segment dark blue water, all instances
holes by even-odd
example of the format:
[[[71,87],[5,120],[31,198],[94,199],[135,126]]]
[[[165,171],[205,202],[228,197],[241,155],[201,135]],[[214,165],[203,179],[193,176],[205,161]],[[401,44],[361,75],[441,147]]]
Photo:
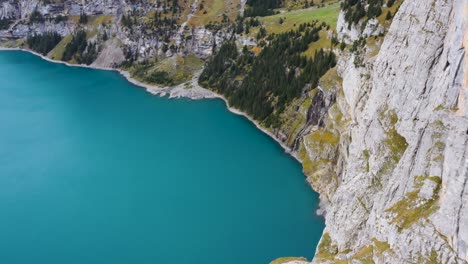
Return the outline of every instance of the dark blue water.
[[[280,256],[299,256],[312,257],[324,226],[322,219],[315,216],[319,198],[306,183],[299,164],[285,153],[275,142],[258,130],[244,118],[229,113],[221,100],[170,100],[153,96],[113,72],[76,68],[50,63],[26,52],[0,52],[0,263],[92,264],[141,263],[216,263],[231,264],[266,263]]]

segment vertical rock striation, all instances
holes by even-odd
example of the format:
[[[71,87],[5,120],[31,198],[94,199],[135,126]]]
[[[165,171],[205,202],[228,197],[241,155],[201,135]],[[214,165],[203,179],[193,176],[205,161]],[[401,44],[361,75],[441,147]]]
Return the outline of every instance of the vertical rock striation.
[[[447,263],[466,263],[468,259],[468,127],[466,75],[463,71],[465,53],[463,39],[466,34],[467,0],[427,0],[421,1],[405,1],[396,15],[377,56],[368,60],[365,66],[356,68],[351,57],[342,56],[339,65],[339,72],[343,79],[342,95],[347,105],[346,115],[351,121],[348,127],[349,137],[341,140],[341,158],[345,160],[336,191],[330,195],[330,202],[326,209],[326,228],[313,262],[334,262],[338,260],[353,260],[359,262],[373,261],[377,263],[424,263],[432,261]]]
[[[339,39],[348,44],[373,36],[374,43],[367,43],[358,53],[340,52],[338,66],[323,76],[317,89],[305,88],[303,94],[294,100],[281,115],[281,127],[272,131],[278,139],[291,148],[293,154],[302,160],[307,179],[320,194],[326,220],[326,227],[313,262],[335,263],[339,261],[357,263],[468,263],[468,68],[465,47],[468,43],[467,25],[468,0],[405,0],[395,15],[388,31],[375,17],[365,24],[347,25],[343,13],[338,18],[336,31]],[[121,24],[122,16],[132,10],[139,11],[142,19],[153,16],[149,9],[162,11],[153,1],[89,0],[58,1],[53,3],[34,0],[0,0],[0,19],[12,20],[8,27],[0,32],[0,37],[17,40],[35,34],[54,32],[66,37],[81,28],[89,33],[89,42],[99,43],[100,52],[92,66],[115,67],[125,61],[128,52],[142,60],[159,57],[170,57],[177,53],[185,55],[192,54],[204,59],[209,57],[217,46],[236,35],[230,27],[217,29],[204,25],[185,27],[187,21],[178,28],[171,29],[167,39],[161,38],[160,34],[142,23],[131,30]],[[72,19],[61,21],[60,16],[78,16],[83,13],[101,19],[94,23],[80,23]],[[36,10],[49,19],[42,22],[29,21],[30,15]],[[237,42],[247,46],[257,44],[247,36],[237,35]],[[197,5],[191,5],[189,18],[195,11]],[[242,13],[246,2],[242,0],[240,8]],[[103,32],[110,38],[104,41]]]

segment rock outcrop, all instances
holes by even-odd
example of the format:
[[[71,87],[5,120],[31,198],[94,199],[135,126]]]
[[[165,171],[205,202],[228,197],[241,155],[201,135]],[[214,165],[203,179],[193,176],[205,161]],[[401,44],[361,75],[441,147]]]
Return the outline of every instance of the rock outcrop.
[[[345,20],[343,12],[339,17],[336,30],[338,39],[349,45],[368,37],[368,43],[354,51],[338,51],[338,66],[322,76],[317,89],[308,89],[291,103],[281,115],[281,127],[271,131],[276,138],[290,148],[292,154],[302,161],[307,180],[320,194],[322,211],[326,220],[326,226],[313,263],[468,263],[468,61],[465,47],[468,43],[467,25],[468,11],[468,0],[405,0],[389,26],[380,25],[377,18],[349,26]],[[171,28],[167,40],[143,25],[131,30],[121,25],[122,16],[130,11],[141,12],[142,19],[159,8],[153,1],[129,1],[113,0],[83,1],[79,0],[57,1],[48,4],[35,0],[0,0],[0,18],[14,21],[7,30],[0,31],[0,37],[16,39],[47,32],[56,32],[63,36],[70,35],[78,29],[84,29],[91,36],[88,40],[99,44],[99,54],[91,66],[98,67],[116,67],[125,60],[128,52],[138,54],[138,60],[191,54],[204,59],[209,57],[217,46],[234,35],[232,28],[211,29],[205,25]],[[98,23],[81,24],[73,20],[61,21],[58,16],[79,16],[83,13],[92,16],[111,17]],[[239,46],[256,46],[256,39],[245,36],[235,36]],[[184,85],[176,89],[151,91],[176,96],[187,93]],[[27,19],[37,10],[49,19],[39,23],[31,22]],[[196,74],[190,80],[190,85],[197,86]],[[202,90],[203,97],[211,97],[212,93]],[[246,1],[242,0],[240,7],[242,14]],[[110,39],[102,38],[104,32]],[[197,6],[190,6],[192,13]]]
[[[116,40],[111,43],[119,50],[126,49],[133,52],[141,60],[149,59],[158,56],[171,56],[176,53],[185,54],[194,54],[201,58],[207,58],[212,54],[214,46],[223,42],[230,36],[228,28],[210,30],[204,25],[191,28],[186,25],[191,16],[197,9],[191,7],[186,18],[179,12],[180,19],[187,20],[180,25],[175,24],[165,25],[161,32],[154,31],[156,27],[146,24],[155,11],[165,12],[161,6],[154,1],[130,1],[110,0],[88,1],[75,0],[48,2],[33,0],[2,0],[0,4],[0,19],[7,19],[13,21],[7,30],[0,30],[0,39],[22,39],[35,34],[40,35],[50,32],[56,32],[63,36],[71,35],[78,30],[85,30],[90,36],[105,32],[108,36]],[[130,29],[121,24],[123,15],[133,14],[132,19],[138,18],[138,23]],[[104,53],[100,58],[98,65],[117,65],[113,55],[109,61],[102,61],[107,59]],[[79,23],[77,17],[83,14],[95,20],[95,22]],[[41,13],[40,21],[31,21],[30,16],[35,12]],[[103,48],[109,44],[105,45],[97,38],[91,36],[91,41],[96,43]],[[164,32],[164,37],[160,36]],[[118,43],[118,47],[114,44]]]
[[[347,133],[337,145],[342,161],[336,190],[328,194],[330,202],[326,207],[326,227],[314,263],[344,260],[359,262],[394,263],[466,263],[468,259],[468,144],[468,126],[466,73],[463,72],[466,40],[466,12],[468,5],[466,0],[432,0],[428,1],[405,1],[396,15],[377,56],[366,60],[364,67],[355,67],[353,57],[341,56],[338,71],[342,78],[342,94],[338,93],[338,101],[346,100],[346,106],[341,108],[350,122],[341,132]],[[349,35],[342,29],[343,38],[355,39],[354,32]],[[346,27],[338,25],[339,30]],[[336,131],[336,128],[324,127]]]

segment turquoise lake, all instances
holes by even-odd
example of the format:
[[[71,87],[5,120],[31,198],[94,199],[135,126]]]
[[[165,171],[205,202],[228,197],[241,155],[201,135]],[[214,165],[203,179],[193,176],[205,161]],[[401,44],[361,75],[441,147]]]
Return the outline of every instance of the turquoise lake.
[[[280,146],[243,117],[230,113],[222,100],[171,100],[154,96],[128,82],[115,72],[69,67],[48,62],[28,53],[16,51],[2,51],[0,55],[0,263],[71,264],[161,263],[248,264],[268,263],[281,256],[304,256],[311,260],[324,227],[323,219],[316,215],[318,196],[306,182],[299,163],[285,153]]]

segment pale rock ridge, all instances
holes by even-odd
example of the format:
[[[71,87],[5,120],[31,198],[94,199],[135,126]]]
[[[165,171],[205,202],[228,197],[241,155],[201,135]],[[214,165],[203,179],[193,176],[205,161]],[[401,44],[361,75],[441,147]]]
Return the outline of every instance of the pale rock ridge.
[[[91,66],[93,66],[101,68],[113,68],[120,63],[125,60],[125,56],[117,40],[113,39],[107,41],[103,44],[103,48],[102,50],[99,54],[97,58],[92,64]]]
[[[196,9],[196,2],[190,8],[190,13],[187,17],[185,22],[171,33],[169,40],[163,40],[156,34],[150,33],[144,28],[137,28],[130,30],[121,25],[121,16],[135,10],[145,15],[151,10],[162,10],[162,7],[157,7],[156,1],[143,0],[135,2],[120,0],[72,0],[61,3],[50,3],[46,4],[42,1],[32,0],[2,0],[0,4],[0,19],[10,19],[14,21],[8,30],[0,31],[0,38],[12,39],[25,38],[33,34],[43,34],[47,32],[56,32],[63,36],[69,35],[75,32],[80,28],[92,32],[96,30],[101,33],[105,31],[108,36],[114,36],[122,45],[117,49],[122,50],[124,45],[134,53],[138,53],[138,58],[142,60],[157,56],[168,57],[172,56],[176,53],[181,54],[194,54],[201,58],[208,58],[213,52],[213,46],[219,46],[231,36],[229,29],[211,30],[202,25],[194,28],[186,26]],[[60,16],[77,16],[83,13],[91,16],[106,15],[112,17],[112,22],[102,25],[82,25],[69,20],[64,22],[47,19],[42,23],[29,23],[29,16],[36,10],[46,17],[53,18]],[[122,56],[114,56],[112,60],[105,62],[102,55],[98,65],[118,65],[116,58],[122,58]],[[172,41],[176,43],[175,48],[163,52],[163,46],[171,46]],[[99,41],[94,37],[93,42]]]
[[[336,31],[339,38],[346,42],[347,44],[351,44],[353,41],[357,40],[361,37],[366,37],[382,35],[385,33],[385,28],[379,24],[378,20],[375,18],[370,19],[366,24],[362,30],[361,27],[365,20],[361,21],[357,24],[348,25],[348,22],[345,21],[345,13],[341,10],[338,18]]]
[[[336,260],[349,260],[353,263],[372,261],[379,263],[420,263],[434,260],[451,263],[466,263],[468,259],[468,153],[467,86],[468,78],[465,56],[466,36],[467,0],[406,0],[396,15],[377,56],[365,59],[364,66],[354,64],[356,54],[345,53],[340,56],[337,69],[343,83],[330,88],[320,86],[316,95],[304,95],[301,99],[314,100],[311,107],[303,112],[305,122],[292,143],[293,155],[303,146],[302,152],[313,165],[314,172],[308,175],[308,180],[320,194],[326,214],[326,230],[314,262],[332,262]],[[152,4],[148,1],[141,1],[133,5],[122,0],[68,1],[61,7],[33,0],[8,0],[0,2],[0,18],[27,19],[30,13],[37,9],[44,14],[59,14],[79,15],[83,11],[88,14],[109,14],[117,17],[112,24],[98,30],[117,37],[102,43],[102,51],[93,65],[97,67],[113,67],[125,59],[120,41],[144,58],[174,55],[170,50],[164,55],[160,49],[164,43],[156,37],[128,32],[118,24],[120,15],[131,9],[143,10]],[[231,32],[209,30],[203,26],[191,29],[182,28],[171,37],[180,43],[179,52],[195,54],[205,58],[211,55],[214,46],[231,37]],[[33,33],[55,31],[67,36],[79,27],[72,23],[46,23],[40,24],[15,23],[11,30],[14,37],[23,37]],[[350,44],[362,35],[375,36],[384,33],[385,29],[374,20],[370,20],[361,32],[360,25],[348,27],[341,12],[338,22],[337,31],[340,38]],[[162,93],[177,97],[186,92],[185,86],[149,91],[155,93]],[[315,133],[327,136],[327,142],[308,142]],[[278,131],[274,135],[284,143],[288,138],[288,132]],[[248,39],[237,39],[241,43],[254,45],[255,41]],[[202,91],[204,96],[215,96],[208,91]],[[190,85],[197,86],[195,77]],[[190,34],[190,39],[181,37]]]
[[[356,262],[372,260],[378,263],[419,263],[431,260],[446,263],[466,263],[468,259],[467,251],[468,231],[468,118],[466,111],[466,87],[462,88],[464,49],[462,43],[466,28],[464,23],[467,0],[404,1],[395,17],[375,61],[369,59],[365,67],[356,68],[352,58],[342,57],[339,63],[339,72],[343,78],[343,93],[349,108],[348,115],[351,120],[349,144],[341,145],[347,150],[340,152],[345,162],[338,187],[332,196],[330,205],[326,209],[326,233],[332,240],[328,254],[320,254],[320,245],[314,262],[329,262],[333,259],[352,259]],[[353,39],[353,31],[348,38]]]
[[[9,18],[18,18],[20,15],[19,10],[16,3],[12,1],[5,1],[0,3],[0,19]]]

